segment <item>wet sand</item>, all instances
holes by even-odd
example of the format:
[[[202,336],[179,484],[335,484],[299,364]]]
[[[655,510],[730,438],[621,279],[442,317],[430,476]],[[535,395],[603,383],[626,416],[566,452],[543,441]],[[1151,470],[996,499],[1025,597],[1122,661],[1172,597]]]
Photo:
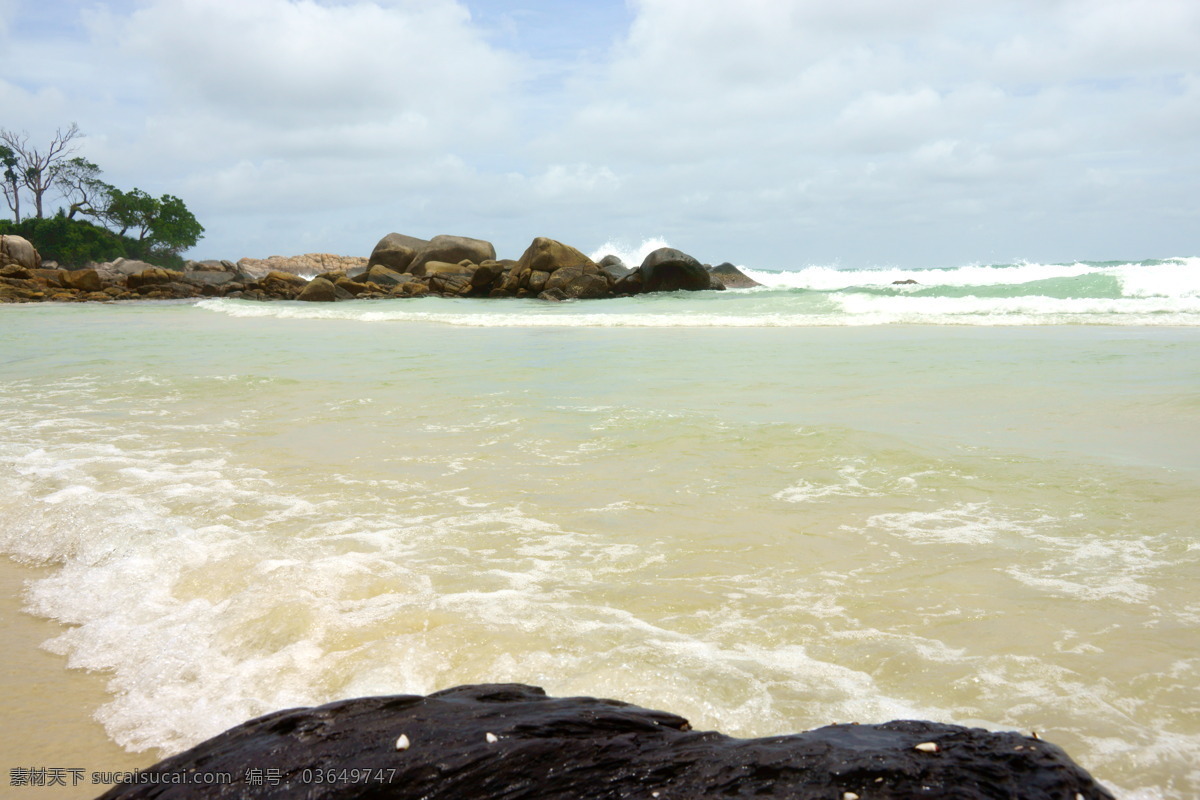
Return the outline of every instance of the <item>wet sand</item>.
[[[92,783],[92,772],[137,770],[158,761],[157,752],[129,753],[108,739],[102,726],[92,716],[108,700],[105,675],[67,668],[66,658],[44,650],[40,644],[62,632],[63,626],[21,612],[21,596],[28,581],[49,573],[47,569],[22,566],[0,556],[0,643],[6,655],[0,673],[0,706],[5,729],[16,734],[5,737],[2,762],[4,794],[37,800],[94,798],[110,787]],[[66,786],[14,786],[14,769],[62,769]],[[75,773],[81,776],[78,785],[72,786]]]

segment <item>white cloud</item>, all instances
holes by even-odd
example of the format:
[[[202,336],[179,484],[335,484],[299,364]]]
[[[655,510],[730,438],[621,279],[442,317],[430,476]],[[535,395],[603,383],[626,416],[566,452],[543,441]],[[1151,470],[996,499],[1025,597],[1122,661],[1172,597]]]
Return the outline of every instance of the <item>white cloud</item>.
[[[334,236],[325,248],[361,252],[390,229],[425,235],[448,231],[494,238],[501,252],[519,252],[533,235],[550,235],[589,250],[610,237],[633,241],[659,234],[703,257],[774,264],[803,231],[803,259],[849,263],[975,261],[1010,239],[1021,254],[1049,260],[1126,236],[1133,256],[1188,250],[1186,235],[1161,224],[1198,204],[1186,188],[1200,178],[1200,4],[1186,0],[981,0],[969,4],[952,0],[631,0],[629,28],[609,47],[625,13],[551,5],[544,0],[350,0],[145,0],[134,5],[98,4],[81,25],[11,32],[0,60],[0,103],[33,132],[78,121],[88,135],[87,152],[115,183],[183,195],[209,229],[205,255],[244,255],[291,230]],[[1062,220],[1034,236],[1027,221],[1038,216]],[[64,3],[59,17],[70,19],[78,7]],[[271,253],[289,250],[286,240],[268,245]]]
[[[260,125],[274,133],[334,126],[391,124],[401,134],[414,122],[435,127],[438,137],[469,138],[472,127],[503,114],[509,86],[516,76],[511,60],[489,48],[469,26],[469,14],[452,2],[429,2],[387,7],[372,3],[321,5],[307,0],[154,0],[127,17],[97,14],[90,21],[96,38],[122,42],[119,59],[157,72],[159,101],[168,112],[195,116],[198,108],[240,124]]]
[[[596,167],[582,162],[571,165],[553,164],[533,180],[534,191],[540,196],[547,199],[569,199],[573,196],[594,194],[599,192],[610,194],[620,187],[620,180],[607,166]]]

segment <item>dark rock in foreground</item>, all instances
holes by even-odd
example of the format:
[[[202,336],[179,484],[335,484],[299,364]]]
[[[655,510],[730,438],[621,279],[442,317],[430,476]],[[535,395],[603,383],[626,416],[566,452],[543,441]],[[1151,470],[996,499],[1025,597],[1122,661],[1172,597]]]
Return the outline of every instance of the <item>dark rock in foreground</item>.
[[[739,740],[714,732],[694,732],[683,718],[610,700],[546,697],[541,689],[520,685],[463,686],[431,695],[364,698],[271,714],[241,725],[144,771],[140,783],[117,786],[102,798],[356,798],[421,798],[425,800],[656,798],[760,797],[805,800],[875,800],[921,798],[1053,800],[1111,800],[1111,796],[1056,746],[1014,733],[996,733],[928,722],[903,721],[876,725],[835,725],[792,736]],[[176,782],[227,771],[234,780],[226,785]]]

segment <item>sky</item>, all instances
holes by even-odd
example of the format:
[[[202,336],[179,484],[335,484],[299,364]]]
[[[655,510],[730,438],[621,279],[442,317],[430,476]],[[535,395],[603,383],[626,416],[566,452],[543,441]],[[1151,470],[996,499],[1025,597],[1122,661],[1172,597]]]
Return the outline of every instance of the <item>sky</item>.
[[[451,233],[490,240],[501,257],[517,258],[535,236],[549,236],[591,253],[610,242],[628,249],[658,237],[706,262],[776,269],[813,265],[929,267],[1000,263],[1200,256],[1200,3],[1195,0],[529,0],[115,0],[0,0],[0,128],[28,133],[33,144],[76,122],[83,134],[76,153],[98,164],[109,184],[181,197],[207,231],[188,257],[231,259],[319,252],[364,256],[390,231],[424,238]]]

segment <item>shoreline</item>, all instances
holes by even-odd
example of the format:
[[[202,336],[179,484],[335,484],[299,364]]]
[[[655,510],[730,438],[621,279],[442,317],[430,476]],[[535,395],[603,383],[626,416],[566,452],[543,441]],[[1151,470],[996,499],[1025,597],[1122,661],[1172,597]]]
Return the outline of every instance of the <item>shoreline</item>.
[[[130,753],[111,741],[94,715],[97,709],[109,700],[104,674],[68,668],[66,657],[47,651],[41,645],[63,631],[61,624],[25,613],[21,598],[29,581],[47,575],[51,568],[23,565],[6,556],[0,559],[0,637],[7,649],[3,672],[4,720],[10,731],[27,731],[25,735],[9,736],[5,742],[4,781],[10,782],[12,769],[83,769],[82,780],[72,788],[72,773],[65,773],[66,786],[21,787],[36,793],[38,800],[61,800],[96,797],[109,787],[104,784],[91,784],[91,772],[135,771],[153,764],[160,757],[154,752]]]

